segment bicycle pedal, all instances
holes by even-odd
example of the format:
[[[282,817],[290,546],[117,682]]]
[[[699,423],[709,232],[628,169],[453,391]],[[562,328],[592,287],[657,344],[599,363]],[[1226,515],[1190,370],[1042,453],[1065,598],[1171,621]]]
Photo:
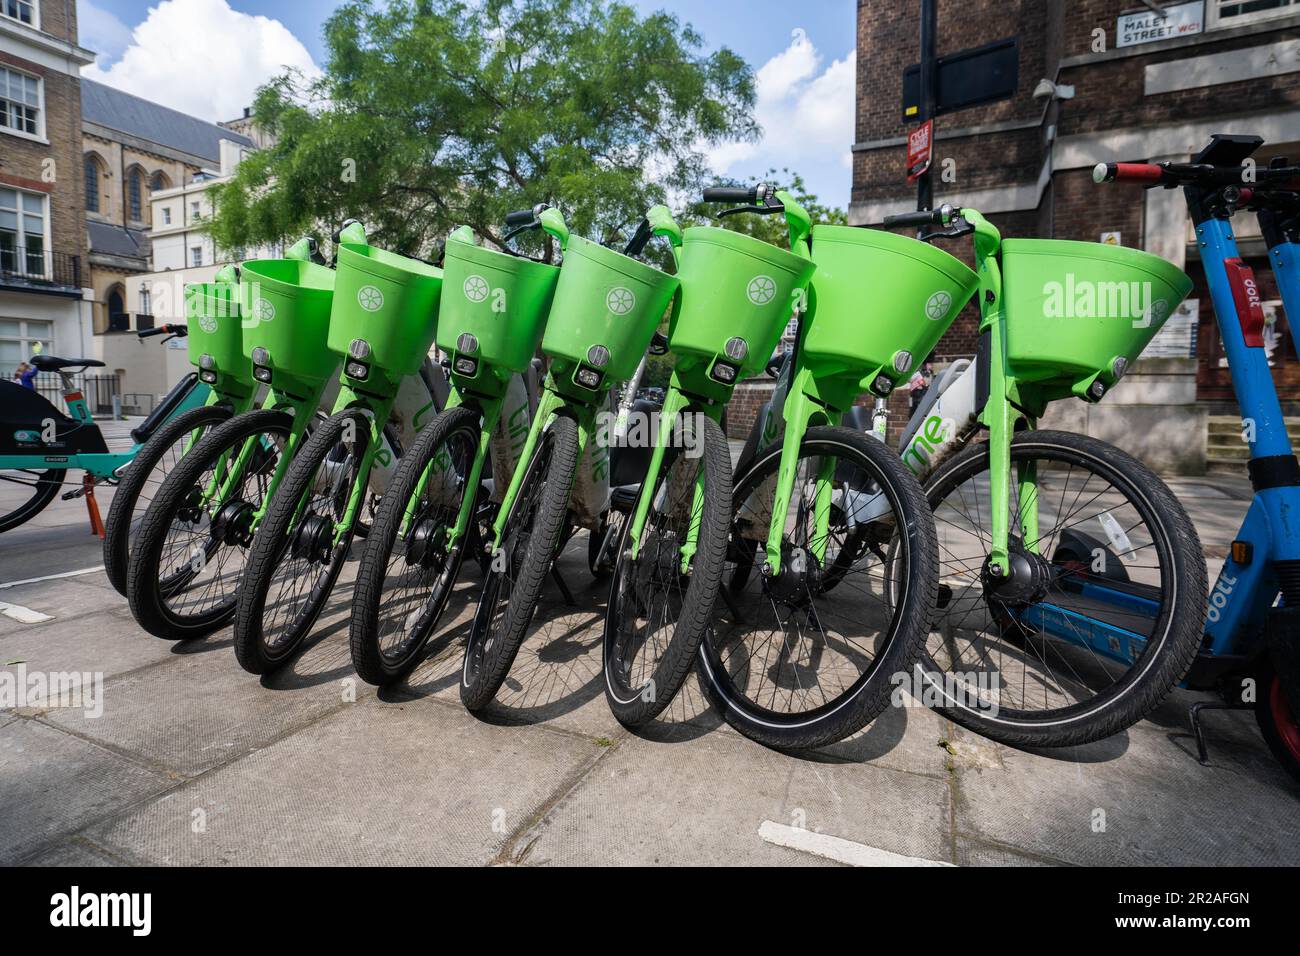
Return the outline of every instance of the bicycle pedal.
[[[70,501],[85,496],[85,488],[80,488],[64,493],[61,497],[61,501]]]

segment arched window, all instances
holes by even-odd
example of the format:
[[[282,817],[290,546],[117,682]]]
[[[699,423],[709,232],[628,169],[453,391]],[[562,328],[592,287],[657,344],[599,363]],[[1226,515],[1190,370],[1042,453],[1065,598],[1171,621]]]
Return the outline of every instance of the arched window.
[[[166,174],[161,171],[157,171],[150,177],[150,189],[152,193],[170,188],[170,182]]]
[[[86,211],[100,213],[100,165],[93,154],[86,154],[84,161],[85,193]]]
[[[134,222],[139,222],[143,220],[144,175],[138,168],[132,170],[128,176],[128,204],[129,218]]]

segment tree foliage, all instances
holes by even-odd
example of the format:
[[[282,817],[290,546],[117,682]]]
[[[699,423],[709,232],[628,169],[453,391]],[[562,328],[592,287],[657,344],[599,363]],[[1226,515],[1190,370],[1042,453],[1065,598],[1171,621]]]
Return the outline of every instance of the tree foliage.
[[[697,32],[662,11],[643,17],[627,5],[601,0],[349,0],[332,15],[325,27],[327,63],[319,80],[284,75],[258,93],[254,117],[276,144],[245,159],[230,182],[219,187],[212,233],[220,246],[230,249],[283,240],[353,216],[364,220],[375,243],[398,252],[418,255],[457,225],[466,224],[497,243],[506,212],[545,200],[561,207],[575,232],[606,242],[631,233],[646,208],[671,196],[695,195],[715,178],[709,173],[706,152],[717,143],[757,138],[752,70],[726,47],[707,54]]]

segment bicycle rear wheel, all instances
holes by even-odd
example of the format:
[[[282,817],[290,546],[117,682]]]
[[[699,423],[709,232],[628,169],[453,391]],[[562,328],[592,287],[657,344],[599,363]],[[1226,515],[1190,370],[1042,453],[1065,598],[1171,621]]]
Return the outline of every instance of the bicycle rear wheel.
[[[895,454],[873,439],[845,428],[812,428],[800,445],[793,494],[786,514],[773,516],[772,487],[781,462],[781,446],[767,448],[735,485],[726,569],[712,627],[704,635],[699,660],[705,683],[726,720],[747,737],[777,749],[805,749],[827,745],[855,733],[876,718],[888,704],[899,675],[906,675],[922,648],[934,612],[937,566],[933,521],[919,484]],[[783,527],[780,575],[753,573],[765,565],[764,548],[773,518]],[[818,507],[824,508],[826,532],[818,530]],[[832,475],[829,496],[825,490],[825,475]]]
[[[227,624],[234,612],[236,590],[251,545],[255,515],[260,511],[292,428],[292,417],[281,411],[255,410],[220,424],[183,458],[162,485],[145,515],[128,564],[127,596],[136,621],[150,634],[170,641],[199,638]]]
[[[32,470],[24,469],[0,469],[0,534],[20,526],[35,517],[51,503],[61,488],[67,473],[65,469]]]
[[[926,485],[939,534],[942,608],[923,658],[929,695],[940,713],[992,739],[1015,746],[1069,746],[1101,739],[1129,727],[1157,706],[1184,676],[1200,645],[1207,587],[1204,558],[1193,526],[1168,488],[1140,462],[1105,442],[1064,432],[1030,431],[1011,442],[1010,541],[1012,572],[1008,579],[991,575],[987,559],[991,550],[988,445],[974,445],[939,466]]]
[[[572,419],[557,415],[540,437],[506,521],[500,550],[494,558],[486,579],[464,657],[460,691],[462,701],[470,711],[479,711],[490,703],[504,681],[526,635],[546,577],[566,529],[568,505],[579,458],[577,427]]]
[[[187,451],[197,446],[203,436],[232,417],[230,408],[219,405],[211,405],[189,410],[164,423],[137,453],[116,489],[106,522],[103,546],[105,570],[109,581],[120,594],[126,594],[131,541],[137,537],[144,515],[164,481]]]
[[[371,419],[359,409],[346,409],[320,424],[294,457],[270,505],[252,547],[237,604],[234,625],[234,647],[239,664],[251,674],[266,674],[284,665],[312,630],[344,566],[356,524],[346,520],[351,500],[363,481],[362,463],[371,438]],[[364,504],[368,488],[359,488],[358,512]]]
[[[382,686],[403,678],[421,659],[455,585],[466,549],[480,539],[470,531],[462,541],[448,542],[448,534],[455,526],[468,486],[468,480],[479,446],[481,416],[470,408],[458,407],[438,415],[403,459],[379,508],[359,564],[349,632],[351,657],[358,674],[369,683]],[[417,501],[421,477],[429,474]]]
[[[636,559],[630,554],[630,516],[623,527],[605,621],[603,655],[606,698],[618,721],[634,728],[652,720],[668,706],[686,678],[707,628],[719,589],[727,548],[731,493],[731,462],[728,442],[717,423],[701,414],[687,413],[680,416],[682,441],[668,450],[651,494],[651,506]],[[682,566],[684,545],[693,538],[694,551],[685,570]],[[686,454],[686,448],[699,448],[698,455]]]

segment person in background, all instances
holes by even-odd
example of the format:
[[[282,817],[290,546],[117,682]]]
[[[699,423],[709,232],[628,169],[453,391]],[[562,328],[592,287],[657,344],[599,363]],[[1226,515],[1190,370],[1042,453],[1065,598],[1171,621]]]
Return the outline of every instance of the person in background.
[[[934,374],[929,359],[914,374],[909,382],[910,402],[910,410],[914,413],[923,400],[933,380]]]
[[[25,362],[19,364],[15,372],[14,378],[24,387],[35,390],[35,380],[39,370],[33,366]]]

